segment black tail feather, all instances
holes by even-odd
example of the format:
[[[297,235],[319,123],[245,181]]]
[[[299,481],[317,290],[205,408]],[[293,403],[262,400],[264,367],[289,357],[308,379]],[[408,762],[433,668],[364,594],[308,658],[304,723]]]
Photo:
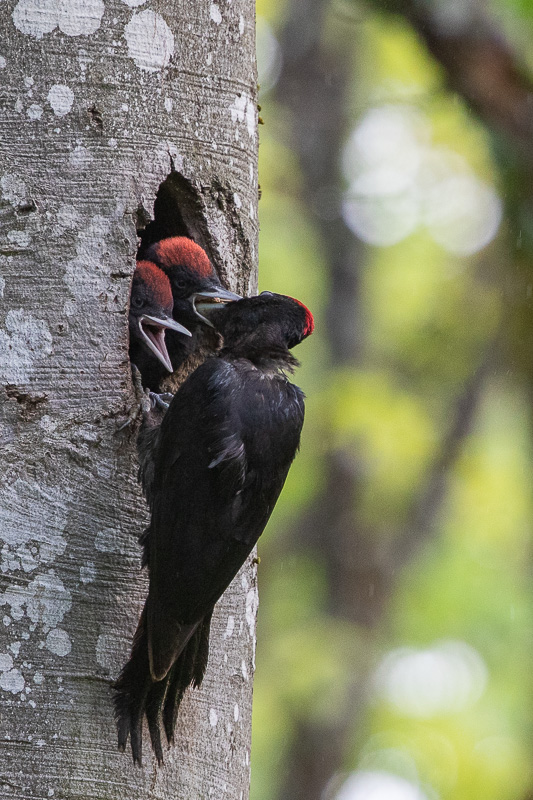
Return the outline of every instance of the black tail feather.
[[[213,611],[212,611],[204,617],[200,630],[199,643],[194,667],[193,684],[194,687],[200,687],[208,664],[210,626]]]
[[[163,721],[168,742],[173,742],[173,735],[178,713],[179,707],[184,695],[186,689],[193,681],[194,666],[197,652],[201,628],[201,625],[199,625],[174,665],[170,679],[163,711]]]
[[[152,748],[159,764],[163,763],[163,749],[161,739],[161,720],[163,724],[168,743],[172,742],[180,704],[189,685],[200,686],[207,664],[211,612],[200,623],[166,676],[160,681],[152,681],[148,653],[148,638],[146,628],[146,614],[144,609],[133,642],[130,658],[124,667],[113,687],[115,692],[114,703],[118,735],[119,750],[125,751],[129,735],[131,742],[132,757],[135,763],[140,765],[142,757],[142,732],[143,716],[147,718]]]
[[[147,699],[145,711],[148,724],[152,748],[160,765],[163,761],[163,753],[161,739],[161,728],[160,724],[161,716],[161,710],[167,690],[169,681],[168,675],[161,681],[152,683]]]
[[[142,757],[142,721],[146,700],[151,684],[148,659],[147,638],[145,623],[145,611],[143,610],[134,638],[130,658],[124,667],[113,687],[115,691],[114,704],[118,735],[118,746],[123,752],[126,748],[128,736],[131,736],[131,748],[134,762],[140,765]]]
[[[172,744],[175,724],[179,707],[185,691],[182,685],[184,669],[184,661],[181,657],[176,663],[169,674],[169,684],[165,700],[162,717],[166,737],[169,744]]]

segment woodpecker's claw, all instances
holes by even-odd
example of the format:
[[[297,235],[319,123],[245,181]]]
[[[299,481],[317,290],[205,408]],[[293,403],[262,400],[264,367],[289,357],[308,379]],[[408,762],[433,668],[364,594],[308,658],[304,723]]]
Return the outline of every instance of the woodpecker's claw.
[[[135,394],[136,401],[129,411],[126,420],[118,427],[118,433],[133,424],[138,420],[140,416],[149,413],[152,409],[151,401],[148,392],[144,390],[142,384],[141,373],[135,364],[131,363],[132,375],[132,382]]]
[[[172,393],[163,393],[159,394],[150,391],[148,394],[151,404],[151,409],[159,408],[166,412],[174,396]]]

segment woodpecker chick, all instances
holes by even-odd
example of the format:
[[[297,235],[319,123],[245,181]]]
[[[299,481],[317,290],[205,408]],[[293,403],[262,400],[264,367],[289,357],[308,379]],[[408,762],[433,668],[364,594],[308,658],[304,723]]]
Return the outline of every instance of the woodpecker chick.
[[[172,318],[173,302],[170,283],[166,275],[152,263],[145,261],[139,261],[133,276],[129,313],[130,361],[140,370],[143,386],[151,386],[163,367],[170,374],[173,370],[165,339],[165,332],[171,329],[180,339],[191,338],[191,332],[183,325]]]
[[[169,237],[150,246],[144,256],[164,271],[170,280],[174,305],[173,318],[186,326],[192,333],[192,337],[189,341],[170,333],[167,340],[171,360],[174,368],[173,375],[165,379],[165,373],[161,374],[160,390],[174,393],[189,374],[221,346],[220,339],[210,320],[210,315],[219,305],[241,299],[240,296],[224,288],[205,251],[191,239],[184,237]]]
[[[265,293],[227,305],[226,309],[213,312],[210,318],[224,338],[224,348],[205,362],[184,383],[172,401],[157,434],[148,498],[152,522],[143,537],[145,563],[149,565],[149,592],[134,640],[131,656],[114,686],[119,748],[124,749],[130,735],[133,760],[140,764],[142,752],[142,720],[146,715],[153,749],[159,763],[163,761],[160,727],[162,721],[168,743],[172,742],[179,705],[188,685],[200,686],[207,666],[210,622],[213,608],[250,553],[268,521],[298,448],[304,416],[304,394],[290,382],[285,374],[298,364],[289,351],[313,331],[313,315],[298,301],[284,296]]]

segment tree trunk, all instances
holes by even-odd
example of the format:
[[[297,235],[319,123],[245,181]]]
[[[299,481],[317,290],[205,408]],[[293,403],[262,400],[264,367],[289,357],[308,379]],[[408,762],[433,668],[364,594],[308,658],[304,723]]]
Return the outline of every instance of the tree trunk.
[[[180,221],[205,247],[228,284],[245,292],[255,287],[257,178],[256,93],[253,1],[104,0],[4,0],[0,9],[2,40],[0,48],[0,292],[4,301],[0,316],[0,435],[3,468],[0,477],[0,709],[0,797],[33,798],[224,798],[240,800],[248,796],[250,731],[256,595],[255,572],[248,562],[218,605],[213,623],[210,662],[202,689],[190,692],[182,705],[175,744],[157,771],[146,736],[143,769],[134,768],[130,755],[117,752],[110,686],[126,658],[146,589],[137,540],[148,518],[136,478],[135,432],[118,430],[133,403],[127,347],[127,303],[137,244],[137,230],[149,224],[158,187],[168,178],[151,232],[172,231],[173,219]]]

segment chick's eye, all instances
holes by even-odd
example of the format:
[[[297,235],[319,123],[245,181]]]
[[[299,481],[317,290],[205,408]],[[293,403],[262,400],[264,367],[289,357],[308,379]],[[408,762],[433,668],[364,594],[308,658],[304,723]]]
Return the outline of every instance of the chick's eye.
[[[182,290],[186,288],[187,284],[186,280],[184,279],[179,279],[175,281],[175,286],[178,290]]]

